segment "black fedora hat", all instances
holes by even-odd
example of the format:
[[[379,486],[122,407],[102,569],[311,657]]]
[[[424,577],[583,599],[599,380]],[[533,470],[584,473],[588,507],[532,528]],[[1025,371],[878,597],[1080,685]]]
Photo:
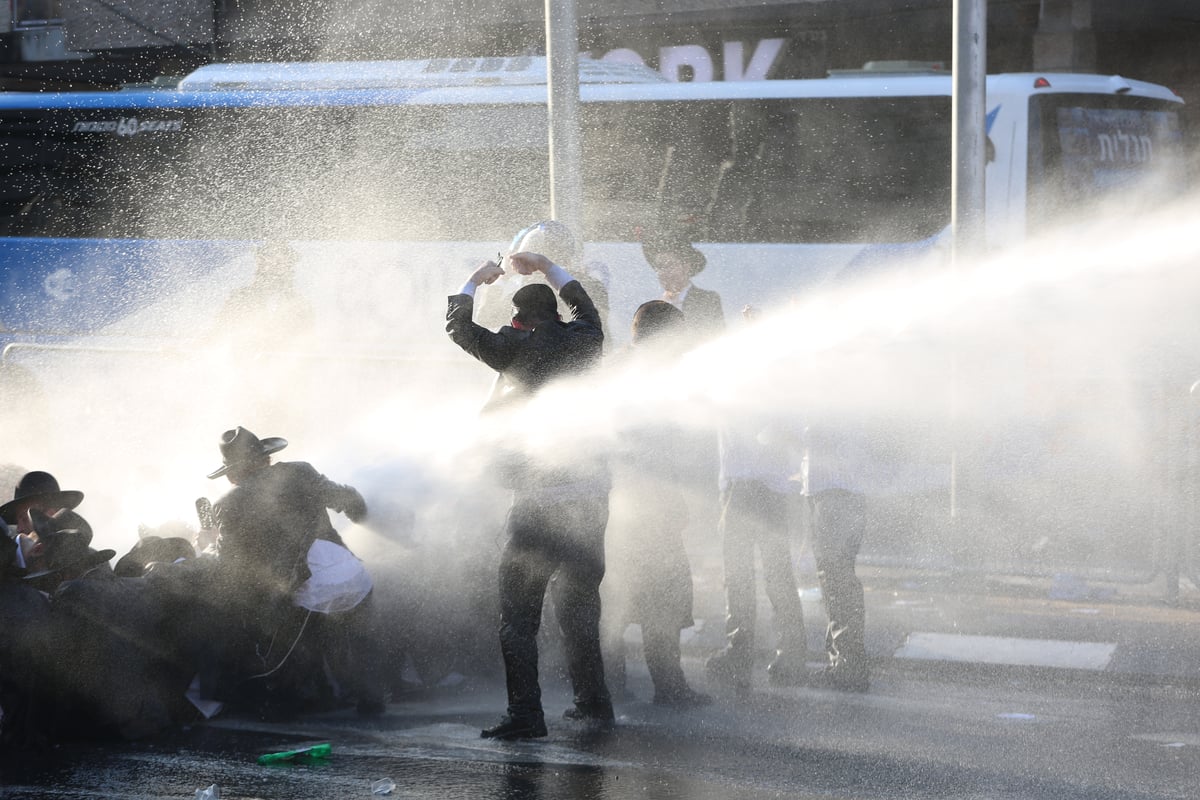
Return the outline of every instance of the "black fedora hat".
[[[84,497],[83,492],[71,490],[61,490],[57,479],[46,471],[31,471],[22,477],[15,488],[14,499],[0,506],[0,517],[7,523],[12,524],[16,522],[16,515],[22,507],[35,503],[52,508],[73,509],[81,503]]]
[[[660,259],[664,256],[676,257],[685,263],[690,274],[693,278],[706,267],[706,258],[694,245],[688,236],[682,231],[670,228],[664,228],[650,233],[643,238],[641,244],[644,258],[656,272],[660,269]]]
[[[193,545],[184,537],[162,537],[155,535],[148,535],[138,541],[128,553],[118,560],[114,568],[114,573],[119,577],[138,577],[144,574],[148,565],[155,562],[172,563],[181,559],[195,558],[196,554]]]
[[[90,533],[74,529],[47,530],[44,525],[39,527],[39,538],[45,547],[47,565],[45,569],[25,575],[24,580],[34,584],[36,588],[42,588],[41,584],[53,584],[56,577],[69,573],[81,574],[111,560],[116,554],[114,549],[93,550],[89,545],[91,538]]]
[[[260,440],[257,436],[239,425],[237,428],[225,431],[222,435],[219,447],[222,457],[222,466],[206,476],[211,479],[225,475],[229,469],[283,449],[289,444],[283,437],[267,437]]]

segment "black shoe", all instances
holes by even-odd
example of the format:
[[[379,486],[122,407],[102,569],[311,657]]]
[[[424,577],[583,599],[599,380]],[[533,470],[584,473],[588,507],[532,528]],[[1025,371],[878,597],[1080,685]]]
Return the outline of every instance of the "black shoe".
[[[732,650],[727,649],[709,658],[706,664],[706,676],[715,683],[740,690],[748,690],[751,684],[750,677],[750,670],[751,664],[748,659]]]
[[[569,720],[579,722],[595,723],[603,725],[612,725],[616,720],[611,702],[607,701],[590,703],[577,703],[564,711],[563,718]]]
[[[669,692],[656,692],[653,701],[655,705],[682,710],[712,705],[713,700],[709,695],[695,691],[688,687],[684,687],[683,689]]]
[[[808,676],[809,685],[818,688],[823,688],[846,692],[863,693],[869,691],[869,679],[866,669],[854,669],[838,665],[825,668]]]
[[[768,682],[773,687],[793,687],[805,685],[809,680],[809,674],[803,658],[779,657],[767,667]]]
[[[481,738],[505,740],[521,740],[547,737],[547,730],[543,717],[514,717],[506,714],[497,725],[481,731]]]

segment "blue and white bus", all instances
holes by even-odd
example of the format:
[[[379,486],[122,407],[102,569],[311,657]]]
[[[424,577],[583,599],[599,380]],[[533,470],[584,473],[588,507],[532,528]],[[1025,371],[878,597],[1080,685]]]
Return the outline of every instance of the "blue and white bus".
[[[365,343],[382,332],[365,320],[405,299],[444,292],[441,268],[493,253],[519,229],[548,215],[545,59],[509,58],[350,63],[214,64],[180,79],[113,91],[0,93],[0,266],[4,273],[0,311],[6,341],[112,334],[188,338],[249,271],[247,254],[256,240],[290,240],[301,253],[300,286],[325,308],[350,315],[338,321],[341,341]],[[865,69],[820,80],[674,83],[642,68],[585,60],[580,68],[587,254],[613,270],[613,318],[625,323],[637,303],[659,292],[636,246],[641,231],[665,216],[686,219],[709,263],[702,282],[722,293],[730,310],[761,299],[760,285],[795,292],[862,262],[864,249],[918,250],[936,241],[950,219],[950,76]],[[1103,195],[1153,180],[1160,195],[1178,190],[1183,152],[1179,98],[1163,87],[1113,76],[1012,74],[988,78],[987,238],[993,247],[1020,240],[1040,226]],[[202,282],[205,302],[188,301]]]

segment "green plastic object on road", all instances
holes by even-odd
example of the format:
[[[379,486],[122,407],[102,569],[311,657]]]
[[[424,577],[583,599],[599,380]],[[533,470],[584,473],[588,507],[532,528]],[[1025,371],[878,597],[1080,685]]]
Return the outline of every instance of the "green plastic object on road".
[[[257,763],[261,765],[300,761],[312,761],[328,757],[331,753],[331,743],[321,743],[308,747],[299,749],[261,755],[257,759]]]

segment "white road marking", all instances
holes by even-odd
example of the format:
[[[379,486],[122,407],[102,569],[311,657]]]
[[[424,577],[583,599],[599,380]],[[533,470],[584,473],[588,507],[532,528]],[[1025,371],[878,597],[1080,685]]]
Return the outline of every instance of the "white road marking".
[[[1200,735],[1193,733],[1168,732],[1166,733],[1133,735],[1131,738],[1157,744],[1162,746],[1175,748],[1200,746]]]
[[[1116,648],[1116,643],[1081,642],[973,635],[914,632],[909,634],[904,644],[895,651],[895,657],[909,659],[1052,667],[1091,670],[1102,670],[1106,669]]]

